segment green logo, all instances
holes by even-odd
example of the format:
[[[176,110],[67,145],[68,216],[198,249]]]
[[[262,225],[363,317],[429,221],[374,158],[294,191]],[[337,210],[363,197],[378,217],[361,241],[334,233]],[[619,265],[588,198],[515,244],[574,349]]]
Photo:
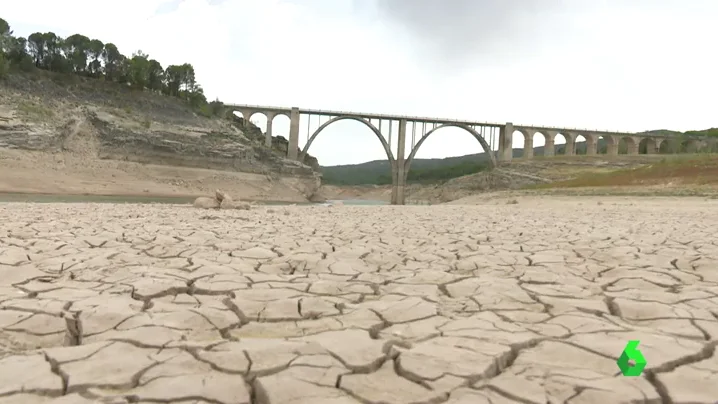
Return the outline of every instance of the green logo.
[[[619,368],[624,376],[640,376],[642,373],[647,363],[641,351],[637,349],[637,347],[641,341],[635,340],[630,340],[627,344],[617,362]],[[632,365],[629,361],[633,361]]]

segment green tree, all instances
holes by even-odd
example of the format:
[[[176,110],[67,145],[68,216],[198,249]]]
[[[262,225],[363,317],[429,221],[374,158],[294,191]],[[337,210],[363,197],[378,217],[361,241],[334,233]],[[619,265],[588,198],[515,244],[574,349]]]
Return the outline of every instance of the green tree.
[[[37,32],[32,34],[28,38],[28,43],[27,43],[30,56],[32,57],[34,62],[37,67],[45,67],[44,63],[46,56],[45,36],[41,33]]]
[[[183,80],[183,76],[182,67],[177,65],[171,65],[166,68],[164,73],[166,82],[166,86],[165,91],[167,95],[174,96],[179,96]]]
[[[45,52],[45,56],[44,65],[50,70],[58,72],[70,72],[71,68],[64,54],[63,55],[64,39],[51,32],[47,32],[42,34],[44,38]]]
[[[8,23],[4,19],[0,18],[0,53],[7,54],[8,50],[13,39],[12,32]]]
[[[87,52],[89,57],[88,70],[88,74],[92,77],[101,77],[103,73],[102,58],[103,53],[105,49],[105,44],[101,41],[96,39],[92,39],[89,43]]]
[[[131,58],[125,57],[113,43],[104,43],[97,39],[91,39],[79,33],[63,38],[52,32],[34,32],[26,38],[14,38],[8,22],[0,18],[0,73],[8,73],[10,65],[15,65],[26,71],[36,68],[67,74],[74,74],[103,79],[122,84],[127,84],[134,88],[159,92],[184,99],[198,111],[206,115],[221,114],[224,108],[221,102],[208,103],[204,91],[197,81],[194,67],[190,64],[172,65],[163,70],[161,63],[138,50]]]
[[[191,64],[186,63],[182,65],[181,64],[180,68],[182,75],[181,91],[184,93],[185,97],[189,99],[191,93],[197,91],[197,86],[194,68]]]
[[[200,86],[195,86],[194,91],[188,92],[186,97],[192,107],[199,107],[207,105],[207,100],[203,90]]]
[[[164,86],[165,78],[165,72],[161,64],[155,59],[149,60],[147,86],[150,90],[158,92],[162,91]]]
[[[123,55],[119,55],[121,56],[116,64],[115,79],[118,83],[125,84],[131,84],[130,78],[129,73],[130,75],[130,59]]]
[[[124,57],[113,43],[106,43],[103,50],[101,57],[104,64],[104,68],[105,76],[108,81],[117,81],[122,72],[121,71],[122,67],[121,65]]]
[[[209,105],[208,105],[212,115],[219,116],[224,116],[225,111],[225,107],[223,103],[218,99],[215,99],[215,100],[209,103]]]
[[[0,18],[0,78],[4,78],[9,73],[10,65],[10,58],[8,54],[11,41],[12,43],[12,32],[8,23],[4,19]]]
[[[90,39],[84,35],[78,34],[74,34],[64,40],[62,49],[73,72],[84,75],[88,73],[88,60],[90,52]]]
[[[27,50],[28,47],[26,38],[18,37],[20,38],[11,38],[7,53],[7,57],[8,61],[26,71],[34,67],[33,59],[32,59]]]
[[[128,60],[128,81],[134,88],[143,89],[149,86],[149,79],[150,63],[148,59],[148,55],[143,53],[140,49]]]

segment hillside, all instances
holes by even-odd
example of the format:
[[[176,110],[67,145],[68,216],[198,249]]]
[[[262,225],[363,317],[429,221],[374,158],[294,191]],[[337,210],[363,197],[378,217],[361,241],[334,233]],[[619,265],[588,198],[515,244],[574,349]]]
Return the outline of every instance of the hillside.
[[[236,117],[218,101],[208,102],[190,64],[163,66],[139,50],[131,57],[123,56],[113,44],[76,35],[63,39],[52,33],[35,33],[26,38],[14,37],[6,22],[0,18],[0,191],[9,193],[195,195],[212,191],[216,186],[245,198],[302,201],[313,196],[320,184],[318,175],[311,166],[317,166],[317,160],[308,155],[306,165],[286,159],[286,138],[275,137],[272,149],[264,147],[264,138],[257,127]]]
[[[437,183],[486,170],[488,166],[488,154],[480,153],[447,158],[427,159],[414,158],[407,180],[411,184],[426,184]],[[323,184],[344,186],[363,185],[384,185],[391,184],[391,169],[387,160],[377,160],[364,163],[351,165],[323,166],[320,169],[323,174]],[[682,132],[663,130],[648,131],[644,133],[663,135],[667,134],[680,135],[699,135],[718,136],[718,127],[699,131]],[[577,154],[585,154],[586,148],[586,142],[576,142]],[[523,154],[523,148],[513,148],[513,158],[520,158]],[[605,153],[606,143],[600,138],[597,146],[600,152]],[[534,155],[539,156],[544,154],[544,146],[534,147]],[[555,145],[555,154],[562,154],[565,145]],[[619,153],[625,153],[625,147],[619,147]],[[638,150],[642,155],[646,150]]]

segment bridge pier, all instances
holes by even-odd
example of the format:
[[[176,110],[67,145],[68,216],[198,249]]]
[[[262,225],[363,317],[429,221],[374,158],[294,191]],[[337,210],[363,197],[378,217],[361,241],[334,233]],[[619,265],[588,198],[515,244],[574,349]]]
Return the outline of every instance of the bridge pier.
[[[513,154],[513,137],[514,127],[512,123],[506,123],[506,125],[500,128],[499,137],[499,161],[509,162],[512,160]]]
[[[555,155],[555,138],[557,134],[556,132],[545,131],[544,136],[545,134],[544,156],[547,157],[551,157]]]
[[[405,194],[406,176],[405,155],[406,133],[407,119],[400,119],[399,122],[397,143],[398,145],[397,152],[392,169],[392,184],[391,205],[405,205]]]
[[[572,156],[576,154],[576,145],[575,141],[576,137],[574,134],[568,134],[568,133],[564,135],[564,136],[566,140],[565,148],[565,152],[564,154],[568,156]]]
[[[660,147],[663,141],[663,139],[658,138],[660,139],[648,140],[646,143],[646,154],[659,154],[660,150]]]
[[[267,113],[266,116],[267,120],[265,138],[265,146],[271,149],[272,145],[272,127],[273,121],[276,115],[277,114],[271,113]]]
[[[528,136],[524,135],[524,139],[525,139],[524,143],[523,154],[523,159],[532,159],[534,156],[533,138]]]
[[[299,156],[298,146],[299,140],[299,135],[300,113],[298,108],[292,107],[290,114],[290,130],[288,142],[288,152],[287,157],[291,160],[297,161]]]
[[[583,136],[586,140],[586,154],[589,155],[594,155],[598,154],[598,148],[597,137],[591,134],[587,134]]]
[[[618,155],[618,141],[613,140],[607,144],[607,155],[616,156]]]

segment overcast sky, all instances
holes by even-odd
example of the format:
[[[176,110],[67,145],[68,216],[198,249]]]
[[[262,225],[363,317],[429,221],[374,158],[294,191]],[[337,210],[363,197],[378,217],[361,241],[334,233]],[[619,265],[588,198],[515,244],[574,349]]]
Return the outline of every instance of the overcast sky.
[[[126,56],[140,49],[165,65],[191,62],[208,97],[234,103],[427,116],[495,122],[634,131],[663,128],[681,130],[702,129],[717,125],[716,98],[718,91],[718,33],[714,30],[718,11],[717,0],[125,0],[121,2],[81,0],[0,0],[0,16],[8,21],[17,34],[25,36],[35,31],[52,31],[63,36],[79,33],[116,44]],[[385,157],[383,149],[372,133],[358,122],[342,121],[327,128],[309,150],[324,165],[356,163]],[[445,157],[481,152],[480,146],[467,132],[448,128],[437,131],[422,146],[416,157]],[[274,122],[275,134],[288,134],[288,119],[279,117]],[[306,141],[307,119],[302,119],[300,145]],[[523,146],[523,137],[515,136],[514,147]],[[260,115],[254,116],[260,127],[267,126]],[[540,146],[544,141],[537,135],[533,143]],[[317,128],[316,118],[309,129]]]

